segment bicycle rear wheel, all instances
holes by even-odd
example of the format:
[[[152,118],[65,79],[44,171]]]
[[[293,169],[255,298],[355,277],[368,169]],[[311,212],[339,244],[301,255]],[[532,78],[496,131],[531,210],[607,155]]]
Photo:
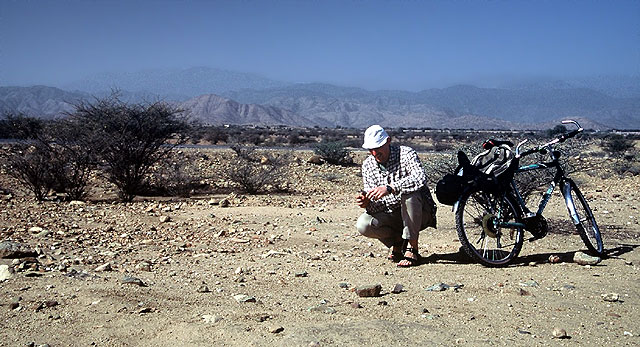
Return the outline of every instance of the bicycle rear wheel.
[[[458,237],[466,253],[475,260],[486,266],[505,266],[518,255],[523,243],[523,227],[520,216],[520,211],[512,198],[503,194],[495,194],[483,191],[472,191],[464,194],[459,201],[455,214]]]
[[[590,252],[601,257],[604,253],[604,249],[600,231],[592,212],[586,200],[574,182],[568,179],[567,181],[571,198],[570,200],[565,198],[568,210],[572,220],[582,240]]]

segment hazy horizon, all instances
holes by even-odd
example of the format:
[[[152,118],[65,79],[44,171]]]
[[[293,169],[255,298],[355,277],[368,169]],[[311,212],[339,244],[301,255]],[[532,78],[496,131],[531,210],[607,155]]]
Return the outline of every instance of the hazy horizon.
[[[464,84],[492,87],[511,82],[544,79],[575,79],[602,76],[640,76],[640,2],[636,1],[508,1],[432,1],[416,2],[360,1],[117,1],[37,1],[1,1],[0,9],[0,85],[28,85],[39,84],[59,86],[98,74],[110,72],[133,72],[152,69],[185,69],[201,66],[259,75],[273,80],[292,83],[328,83],[374,90],[387,89],[418,90]]]

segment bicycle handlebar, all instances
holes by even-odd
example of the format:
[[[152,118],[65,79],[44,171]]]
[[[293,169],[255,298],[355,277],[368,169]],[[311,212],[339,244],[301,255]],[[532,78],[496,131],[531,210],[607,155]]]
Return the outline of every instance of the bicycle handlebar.
[[[538,152],[540,152],[553,145],[557,143],[561,143],[571,138],[584,131],[577,121],[573,120],[563,120],[561,124],[574,124],[577,128],[577,129],[567,133],[565,133],[550,141],[544,144],[532,149],[530,149],[522,153],[519,152],[519,147],[527,141],[527,139],[519,143],[516,148],[516,157],[519,158]]]

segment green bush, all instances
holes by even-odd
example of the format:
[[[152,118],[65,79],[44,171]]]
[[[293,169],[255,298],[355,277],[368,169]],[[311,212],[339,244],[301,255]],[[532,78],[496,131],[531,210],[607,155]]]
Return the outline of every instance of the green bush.
[[[341,141],[330,141],[328,142],[324,142],[314,145],[314,153],[320,156],[324,160],[328,163],[338,165],[345,165],[353,163],[350,156],[350,150],[346,148],[345,143]]]

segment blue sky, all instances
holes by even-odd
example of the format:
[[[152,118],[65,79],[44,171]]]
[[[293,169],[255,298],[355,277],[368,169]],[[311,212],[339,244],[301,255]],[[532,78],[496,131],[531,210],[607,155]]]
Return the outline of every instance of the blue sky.
[[[220,1],[166,0],[147,1],[65,0],[0,0],[0,85],[62,84],[101,72],[206,66],[236,71],[257,73],[269,78],[291,82],[323,82],[374,89],[397,89],[416,90],[462,83],[485,85],[516,79],[543,78],[570,78],[603,75],[640,75],[640,1],[591,1],[587,0],[525,1],[413,1],[251,0]]]

